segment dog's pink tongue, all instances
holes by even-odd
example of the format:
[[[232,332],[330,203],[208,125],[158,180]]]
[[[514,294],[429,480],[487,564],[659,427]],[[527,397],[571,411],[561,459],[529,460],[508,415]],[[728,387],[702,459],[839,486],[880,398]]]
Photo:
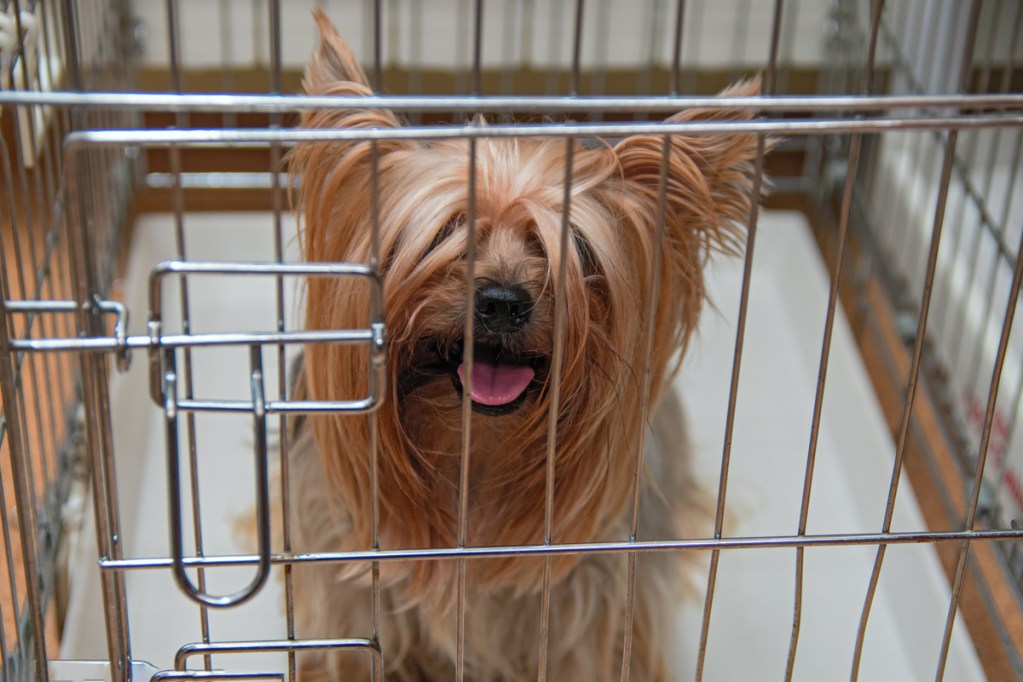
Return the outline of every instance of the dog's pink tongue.
[[[491,406],[501,406],[512,402],[520,397],[534,377],[536,371],[527,365],[493,363],[476,359],[473,363],[471,395],[472,400],[480,404]],[[459,378],[465,385],[465,362],[459,364],[457,372]]]

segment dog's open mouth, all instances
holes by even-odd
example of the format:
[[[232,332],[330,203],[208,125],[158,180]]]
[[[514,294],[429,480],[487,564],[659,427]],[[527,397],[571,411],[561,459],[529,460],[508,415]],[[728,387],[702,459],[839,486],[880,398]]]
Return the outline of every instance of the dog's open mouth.
[[[473,350],[470,393],[473,409],[479,413],[494,416],[509,414],[518,409],[525,401],[531,389],[539,387],[538,374],[544,363],[544,359],[528,355],[518,355],[485,346],[475,346]],[[467,367],[462,351],[452,358],[452,380],[459,395],[463,395],[466,381]]]

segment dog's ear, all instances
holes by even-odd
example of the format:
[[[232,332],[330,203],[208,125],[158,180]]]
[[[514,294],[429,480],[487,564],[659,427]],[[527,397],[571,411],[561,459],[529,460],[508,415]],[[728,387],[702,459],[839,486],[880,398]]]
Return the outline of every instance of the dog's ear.
[[[640,197],[651,228],[656,229],[665,160],[667,172],[663,180],[665,235],[662,251],[662,279],[659,319],[667,312],[674,328],[673,343],[684,345],[697,320],[705,296],[702,270],[711,251],[740,252],[744,242],[744,226],[749,219],[753,203],[760,199],[752,194],[758,142],[757,134],[737,128],[733,131],[710,133],[680,133],[669,135],[635,135],[622,140],[614,149],[629,192]],[[754,110],[698,108],[681,112],[667,119],[666,123],[707,122],[722,123],[752,121]],[[719,94],[723,97],[751,97],[759,94],[759,79],[736,84]]]
[[[758,137],[753,133],[737,130],[709,134],[683,133],[670,136],[665,194],[669,237],[679,239],[696,239],[707,247],[735,251],[741,242],[741,225],[748,220],[752,203],[759,198],[752,196],[752,182]],[[624,176],[639,191],[653,201],[659,201],[665,140],[661,135],[636,135],[623,140],[614,148]],[[667,118],[666,123],[750,121],[755,114],[751,109],[690,109]],[[759,94],[759,78],[738,83],[721,92],[719,97],[752,97]]]
[[[302,235],[307,257],[318,260],[341,258],[343,249],[356,240],[362,225],[354,222],[342,230],[332,213],[337,205],[353,206],[369,197],[374,154],[381,163],[386,154],[409,144],[403,140],[382,138],[375,143],[360,139],[299,142],[289,153],[288,161],[292,177],[292,186],[299,185],[296,208],[300,209],[303,223]],[[314,14],[320,35],[319,44],[306,70],[303,84],[307,94],[359,98],[373,96],[365,76],[349,46],[322,11],[316,10]],[[399,119],[390,110],[346,105],[339,99],[337,106],[305,110],[301,117],[301,127],[308,129],[367,129],[383,130],[400,127]]]
[[[365,74],[348,44],[323,12],[318,9],[313,12],[319,33],[319,44],[305,71],[302,84],[307,95],[369,96],[373,94]],[[341,109],[306,111],[301,119],[303,127],[317,128],[340,127],[398,127],[400,123],[393,113],[387,110]]]
[[[317,8],[313,13],[319,34],[319,45],[306,69],[303,84],[306,94],[325,94],[336,84],[347,82],[364,86],[369,93],[368,81],[349,45],[341,36],[323,11]]]

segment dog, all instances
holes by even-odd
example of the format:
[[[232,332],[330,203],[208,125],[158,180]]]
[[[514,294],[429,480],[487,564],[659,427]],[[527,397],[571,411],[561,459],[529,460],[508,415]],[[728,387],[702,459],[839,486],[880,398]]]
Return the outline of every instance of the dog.
[[[712,253],[740,253],[753,196],[757,136],[740,130],[712,134],[637,135],[573,147],[568,249],[561,253],[567,146],[566,139],[480,137],[475,144],[475,201],[470,208],[468,139],[301,142],[290,153],[290,169],[301,185],[295,198],[303,257],[315,262],[370,262],[372,225],[377,221],[386,328],[386,396],[376,412],[380,549],[457,548],[459,537],[464,392],[472,401],[464,543],[475,548],[544,544],[549,438],[553,394],[556,292],[564,294],[553,489],[553,543],[627,541],[632,535],[636,470],[640,466],[638,539],[694,538],[710,517],[705,496],[691,473],[682,409],[670,385],[704,304],[703,268]],[[620,553],[559,553],[550,558],[549,631],[541,657],[541,602],[545,558],[517,555],[463,560],[465,599],[462,656],[464,679],[483,682],[536,680],[543,659],[549,680],[619,680],[627,624],[632,624],[630,679],[651,682],[672,679],[673,617],[687,581],[679,552],[637,555],[631,620],[627,616],[628,557]],[[373,574],[367,562],[298,563],[292,572],[298,636],[315,639],[377,637],[387,681],[444,680],[455,677],[458,560],[380,561],[377,632],[372,625]],[[296,421],[289,458],[293,547],[297,553],[372,549],[370,424],[367,417],[330,414]],[[303,353],[295,397],[337,401],[367,394],[370,368],[368,348],[341,344],[310,344]],[[370,96],[372,92],[352,52],[325,15],[316,13],[320,43],[305,72],[304,89],[311,95]],[[367,327],[371,287],[312,277],[306,284],[306,326],[313,331]],[[301,680],[370,680],[371,658],[359,650],[319,649],[299,655]],[[303,128],[393,130],[403,125],[390,110],[338,107],[303,112]],[[754,112],[708,109],[681,111],[670,122],[751,120]],[[466,360],[467,285],[474,288],[472,362]],[[727,96],[755,95],[759,84],[750,80],[723,92]],[[469,239],[475,248],[472,281],[467,281]]]

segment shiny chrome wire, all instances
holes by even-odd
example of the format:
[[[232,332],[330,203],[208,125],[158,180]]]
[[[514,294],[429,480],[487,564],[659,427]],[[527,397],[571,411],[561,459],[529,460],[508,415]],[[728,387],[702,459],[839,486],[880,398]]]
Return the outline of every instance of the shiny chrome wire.
[[[806,535],[812,487],[830,354],[838,303],[839,291],[845,258],[849,225],[853,203],[853,195],[858,175],[863,138],[861,134],[854,134],[850,140],[846,174],[839,216],[839,223],[834,264],[831,269],[831,280],[822,341],[804,477],[797,534]],[[786,667],[785,680],[791,680],[794,673],[799,634],[802,620],[804,560],[804,547],[796,547],[795,581],[792,630]],[[874,67],[881,19],[885,8],[885,0],[876,0],[872,5],[869,42],[860,89],[864,95],[869,96],[874,74]]]
[[[899,426],[895,455],[882,525],[882,533],[890,531],[894,514],[894,508],[908,446],[908,441],[913,409],[915,403],[926,336],[932,289],[934,281],[952,171],[959,131],[951,128],[947,134],[931,232],[931,239],[916,329],[912,358],[907,379],[906,394]],[[878,545],[857,630],[851,669],[851,680],[858,679],[867,626],[887,548],[887,545]],[[959,72],[957,92],[964,92],[967,87],[973,55],[973,46],[979,22],[981,3],[976,1],[971,3],[969,19]],[[948,649],[944,649],[939,662],[939,673],[944,667]]]

